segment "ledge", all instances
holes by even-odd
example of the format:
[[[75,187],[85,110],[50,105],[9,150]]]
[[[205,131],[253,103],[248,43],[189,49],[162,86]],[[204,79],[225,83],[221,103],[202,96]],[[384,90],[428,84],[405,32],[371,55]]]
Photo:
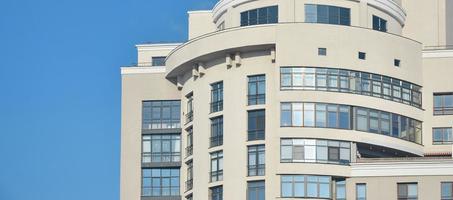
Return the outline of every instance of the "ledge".
[[[401,176],[440,176],[442,175],[449,176],[453,175],[453,159],[445,159],[441,160],[437,159],[416,159],[412,160],[382,160],[373,162],[361,163],[351,163],[351,175],[354,177],[378,177]]]

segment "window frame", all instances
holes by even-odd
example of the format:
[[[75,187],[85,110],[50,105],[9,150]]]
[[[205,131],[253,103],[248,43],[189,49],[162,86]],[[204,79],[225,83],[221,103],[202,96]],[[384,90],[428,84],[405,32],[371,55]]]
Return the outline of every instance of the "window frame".
[[[224,88],[223,81],[220,81],[210,84],[211,88],[211,95],[210,112],[213,113],[223,111],[223,92]]]
[[[432,133],[433,145],[448,145],[453,144],[453,128],[451,127],[433,127],[432,129]],[[435,138],[435,131],[440,129],[442,137],[442,141],[436,141]],[[448,133],[449,135],[450,141],[449,141],[444,138],[448,138]]]
[[[257,75],[247,76],[248,82],[247,92],[248,106],[255,105],[262,105],[266,103],[266,78],[265,74],[259,74],[261,75]],[[250,89],[251,87],[255,88],[255,93],[252,93]],[[260,90],[263,89],[264,93],[261,93]],[[261,88],[261,86],[264,86],[264,88]]]
[[[251,145],[253,146],[248,146],[247,161],[247,175],[248,177],[257,176],[264,176],[265,174],[265,145]],[[250,164],[251,159],[254,159],[255,164],[253,165]]]
[[[251,110],[247,111],[247,124],[248,128],[247,129],[247,141],[265,140],[266,124],[266,111],[263,109],[259,109],[257,110]],[[254,122],[254,129],[251,127]]]
[[[214,182],[222,181],[223,179],[223,151],[218,151],[210,153],[211,158],[210,159],[210,181],[211,183]],[[213,168],[213,163],[216,163],[216,168],[214,171]]]

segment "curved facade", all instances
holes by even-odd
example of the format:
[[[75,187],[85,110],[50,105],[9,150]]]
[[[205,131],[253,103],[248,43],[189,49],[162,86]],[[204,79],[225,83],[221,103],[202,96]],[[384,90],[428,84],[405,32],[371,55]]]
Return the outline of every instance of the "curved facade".
[[[450,183],[453,191],[453,162],[451,158],[453,99],[453,84],[446,74],[452,74],[453,68],[443,67],[444,75],[438,75],[443,84],[432,78],[441,69],[433,69],[433,65],[446,66],[453,64],[453,54],[443,51],[443,56],[429,57],[423,42],[406,37],[404,29],[408,15],[404,9],[405,1],[387,0],[301,0],[295,1],[259,0],[221,0],[209,11],[189,12],[189,41],[182,44],[138,45],[140,66],[123,68],[122,175],[122,200],[187,199],[242,199],[253,200],[276,199],[438,199],[447,197]]]

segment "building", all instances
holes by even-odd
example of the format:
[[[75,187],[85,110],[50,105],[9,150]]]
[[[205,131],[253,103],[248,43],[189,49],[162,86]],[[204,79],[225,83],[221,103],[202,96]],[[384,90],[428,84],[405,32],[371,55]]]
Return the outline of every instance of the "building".
[[[180,44],[141,44],[136,46],[138,51],[138,65],[122,68],[121,200],[264,200],[288,199],[381,200],[441,200],[453,199],[453,170],[452,147],[453,105],[453,0],[220,0],[211,11],[188,11],[189,37],[187,42]]]

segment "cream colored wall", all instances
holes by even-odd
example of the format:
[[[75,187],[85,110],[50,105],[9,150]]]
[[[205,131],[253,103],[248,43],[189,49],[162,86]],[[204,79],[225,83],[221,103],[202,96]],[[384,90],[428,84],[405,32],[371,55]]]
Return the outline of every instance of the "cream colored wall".
[[[210,33],[216,31],[216,26],[213,22],[212,17],[212,12],[210,11],[189,11],[188,14],[189,25],[188,30],[188,38],[189,40],[205,34]]]
[[[137,51],[137,62],[138,66],[150,66],[152,61],[152,57],[154,57],[167,56],[169,52],[179,45],[181,44],[177,43],[170,43],[168,44],[144,44],[136,45]]]

